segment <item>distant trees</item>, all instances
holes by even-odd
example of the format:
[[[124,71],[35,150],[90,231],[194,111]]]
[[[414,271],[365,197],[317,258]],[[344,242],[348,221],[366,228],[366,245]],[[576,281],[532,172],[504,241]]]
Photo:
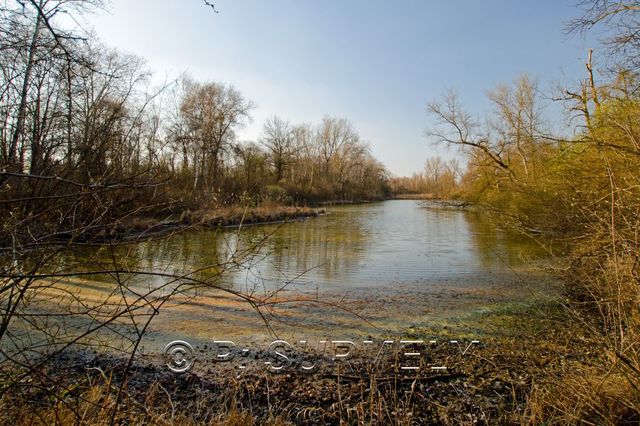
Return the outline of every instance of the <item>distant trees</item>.
[[[347,119],[325,116],[317,126],[306,124],[293,125],[277,117],[272,117],[266,121],[261,139],[271,168],[271,179],[265,181],[281,186],[292,200],[306,202],[315,200],[380,198],[388,195],[387,174],[383,166],[372,157],[367,144],[362,142],[353,125]]]
[[[425,171],[424,175],[426,183],[427,192],[435,195],[439,197],[445,197],[454,194],[460,178],[461,170],[458,160],[454,158],[444,161],[441,157],[437,156],[428,158],[425,163]]]
[[[359,142],[359,137],[353,128],[351,123],[347,120],[343,118],[341,119],[325,116],[319,128],[317,137],[320,155],[323,162],[325,175],[329,175],[332,171],[330,166],[332,162],[339,154],[348,150]]]
[[[84,13],[104,5],[100,0],[48,0],[18,1],[3,0],[0,7],[0,204],[19,226],[0,230],[0,241],[9,244],[40,244],[49,239],[61,240],[111,234],[124,223],[140,216],[166,217],[170,213],[240,202],[259,203],[268,197],[268,186],[284,194],[282,202],[311,203],[323,200],[373,198],[383,197],[388,188],[385,168],[373,158],[352,124],[344,118],[325,117],[320,124],[292,124],[276,116],[267,121],[259,141],[239,143],[236,133],[251,119],[252,103],[235,87],[217,82],[198,82],[187,79],[155,88],[140,58],[106,48],[87,34],[69,30],[61,17]]]
[[[0,119],[0,183],[5,196],[50,195],[43,179],[22,179],[15,175],[28,175],[67,179],[83,185],[127,183],[172,182],[153,192],[153,197],[170,211],[216,206],[249,199],[258,204],[266,195],[265,187],[276,186],[285,194],[283,201],[305,203],[333,199],[382,197],[386,190],[386,171],[371,155],[351,123],[343,118],[325,117],[319,125],[294,125],[275,115],[268,120],[258,141],[239,143],[237,133],[250,121],[253,103],[233,86],[216,82],[198,82],[187,78],[166,87],[154,88],[141,59],[105,48],[86,34],[68,31],[59,18],[63,13],[83,13],[103,6],[100,0],[47,0],[22,2],[5,0],[0,7]]]
[[[232,203],[249,199],[259,203],[263,198],[271,198],[269,191],[275,190],[284,193],[284,201],[298,203],[310,203],[326,200],[383,198],[387,193],[387,173],[383,166],[372,157],[367,144],[362,142],[357,132],[347,119],[325,116],[317,126],[308,123],[295,125],[277,116],[266,119],[257,142],[238,142],[235,134],[250,118],[252,103],[244,98],[235,88],[214,83],[199,84],[186,80],[182,89],[172,95],[177,109],[161,134],[166,134],[170,141],[158,155],[173,170],[179,170],[181,184],[190,189],[177,194],[191,206]]]
[[[415,173],[410,177],[400,177],[392,178],[390,182],[392,192],[396,194],[419,194],[436,198],[449,198],[458,196],[460,182],[461,180],[462,169],[457,159],[453,158],[445,161],[440,156],[428,157],[425,163],[423,173]]]

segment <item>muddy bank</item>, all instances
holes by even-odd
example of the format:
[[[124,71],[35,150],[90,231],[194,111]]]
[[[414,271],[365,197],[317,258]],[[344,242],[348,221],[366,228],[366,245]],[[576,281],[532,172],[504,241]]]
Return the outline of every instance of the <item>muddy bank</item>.
[[[473,204],[465,201],[457,200],[435,199],[424,199],[424,203],[422,205],[423,208],[449,209],[465,209],[469,208],[473,206]]]
[[[272,206],[274,207],[263,207],[249,208],[235,207],[213,210],[212,211],[202,210],[195,212],[186,212],[181,215],[177,222],[184,224],[195,224],[199,226],[212,228],[223,227],[234,227],[252,224],[259,224],[276,223],[291,220],[312,217],[316,217],[327,213],[325,209],[314,209],[306,207]]]
[[[471,348],[465,340],[453,345],[447,335],[434,335],[430,330],[415,330],[411,338],[425,340],[435,339],[442,344],[420,346],[409,344],[374,357],[375,351],[336,362],[335,353],[290,358],[294,361],[278,374],[267,371],[266,360],[278,365],[282,360],[270,349],[254,348],[229,362],[216,362],[211,348],[195,347],[198,361],[191,370],[183,374],[175,374],[168,370],[165,359],[159,354],[136,357],[125,378],[127,358],[89,352],[70,352],[51,361],[43,368],[41,377],[54,381],[59,397],[71,407],[86,398],[103,407],[103,417],[114,407],[113,394],[126,382],[116,417],[117,421],[191,423],[254,424],[508,424],[525,422],[529,408],[527,399],[534,387],[542,385],[578,363],[596,362],[597,357],[589,341],[577,340],[574,325],[556,304],[511,310],[476,318],[479,324],[499,330],[499,334],[482,336]],[[47,387],[31,386],[27,394],[12,394],[5,397],[2,411],[6,417],[17,413],[8,405],[32,407],[31,411],[16,415],[19,423],[25,423],[31,416],[53,410]],[[298,367],[304,363],[321,363],[323,367],[305,375]],[[90,420],[96,411],[85,411],[83,421]],[[406,370],[402,366],[417,366],[418,370]],[[421,356],[406,357],[406,353],[417,353]],[[447,368],[435,370],[434,366]]]

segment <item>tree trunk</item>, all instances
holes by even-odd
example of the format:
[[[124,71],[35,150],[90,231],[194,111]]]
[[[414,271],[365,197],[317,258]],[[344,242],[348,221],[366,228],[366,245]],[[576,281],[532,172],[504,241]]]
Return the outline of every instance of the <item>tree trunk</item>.
[[[37,17],[33,35],[29,49],[29,53],[24,76],[18,110],[16,126],[12,136],[8,161],[10,169],[16,166],[15,162],[19,143],[24,130],[26,115],[27,98],[31,76],[35,59],[36,48],[41,25],[41,18],[39,13]],[[17,164],[17,172],[22,172],[23,166],[22,164]]]

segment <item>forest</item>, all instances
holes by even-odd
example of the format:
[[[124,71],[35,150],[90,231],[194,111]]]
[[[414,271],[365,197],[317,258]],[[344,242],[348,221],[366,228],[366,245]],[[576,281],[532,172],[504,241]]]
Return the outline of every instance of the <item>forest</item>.
[[[187,210],[210,210],[229,205],[258,205],[265,201],[275,204],[306,205],[324,201],[381,199],[389,194],[386,169],[371,154],[368,146],[349,119],[327,115],[318,118],[318,122],[293,124],[283,118],[273,116],[265,122],[262,134],[257,141],[238,141],[237,132],[252,119],[253,102],[231,85],[214,81],[198,82],[185,75],[158,88],[141,58],[109,49],[93,36],[67,31],[58,18],[59,14],[87,13],[104,6],[100,1],[23,2],[5,1],[1,10],[2,43],[0,51],[2,65],[0,107],[3,124],[0,132],[0,165],[4,203],[17,208],[24,217],[39,217],[59,214],[66,208],[35,201],[49,199],[79,202],[75,197],[83,187],[100,188],[105,203],[122,206],[111,210],[115,214],[137,208],[136,216],[152,215],[156,217]],[[144,203],[137,203],[132,193],[124,194],[116,188],[138,188]]]

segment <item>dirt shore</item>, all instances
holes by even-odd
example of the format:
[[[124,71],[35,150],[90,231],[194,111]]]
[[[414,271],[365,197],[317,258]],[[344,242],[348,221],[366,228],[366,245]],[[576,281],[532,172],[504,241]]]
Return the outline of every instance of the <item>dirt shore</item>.
[[[123,397],[119,403],[117,421],[194,424],[523,424],[530,409],[527,400],[533,389],[559,377],[573,365],[598,361],[592,342],[576,338],[574,325],[557,305],[551,305],[489,314],[476,320],[488,332],[475,344],[463,340],[453,344],[446,334],[435,335],[431,330],[416,330],[409,338],[424,341],[426,345],[408,344],[384,353],[355,351],[350,359],[337,359],[336,352],[319,354],[314,352],[288,356],[291,363],[283,363],[273,348],[255,348],[239,353],[233,362],[218,362],[210,347],[194,347],[199,360],[190,371],[182,374],[172,373],[167,367],[168,358],[158,354],[137,356],[125,377],[127,358],[92,352],[69,352],[50,361],[42,371],[42,376],[54,381],[67,404],[73,405],[84,398],[103,405],[103,414],[114,408],[114,400],[103,396],[125,383]],[[32,386],[29,401],[13,401],[7,396],[3,402],[6,415],[20,416],[6,405],[33,407],[32,413],[22,413],[25,419],[38,410],[51,410],[51,406],[37,401],[50,400],[44,387]],[[301,365],[318,367],[309,373],[302,372]],[[268,372],[269,368],[283,365],[280,373]],[[440,344],[427,344],[435,338]],[[406,353],[421,353],[416,358]],[[419,369],[407,369],[402,366],[411,366]],[[101,397],[95,401],[97,391]]]

